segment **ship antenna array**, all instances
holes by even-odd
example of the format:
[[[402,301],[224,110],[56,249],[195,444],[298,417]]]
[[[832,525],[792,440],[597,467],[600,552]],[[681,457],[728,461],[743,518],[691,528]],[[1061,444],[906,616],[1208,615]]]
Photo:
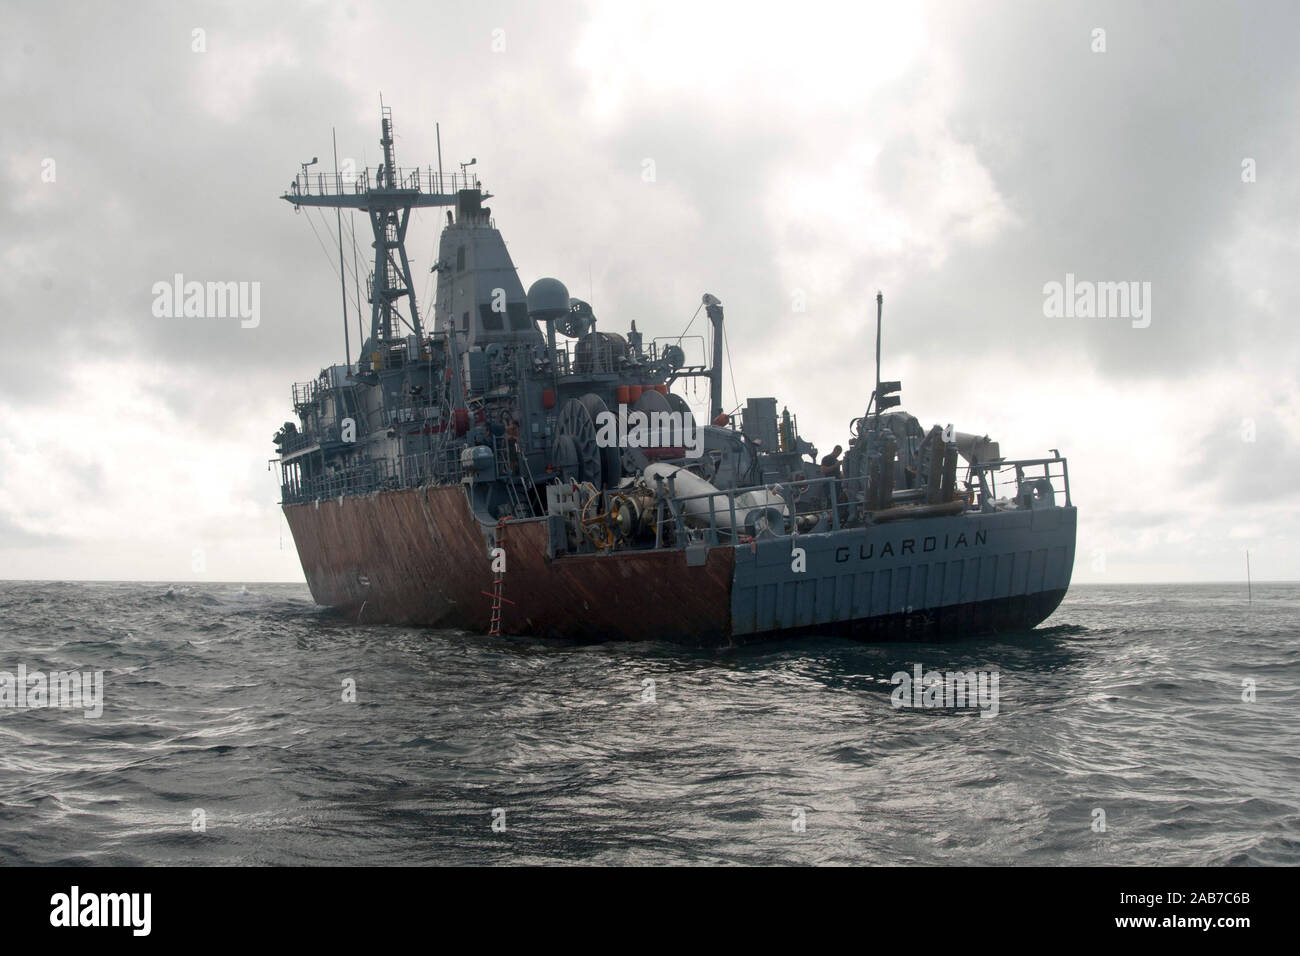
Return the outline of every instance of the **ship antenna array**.
[[[340,263],[342,267],[341,234],[341,209],[366,211],[373,232],[374,264],[371,286],[371,317],[370,340],[376,346],[400,336],[399,323],[406,323],[417,337],[422,337],[420,318],[405,241],[411,210],[418,208],[450,206],[456,204],[455,182],[450,193],[442,192],[441,174],[436,184],[419,169],[403,179],[396,165],[391,107],[381,106],[381,144],[384,160],[372,177],[369,170],[361,172],[355,182],[344,182],[336,166],[333,178],[318,173],[313,183],[305,164],[289,190],[281,198],[296,206],[336,208],[340,234]],[[401,314],[396,305],[403,299],[407,300],[409,323]],[[345,302],[345,339],[347,334]]]

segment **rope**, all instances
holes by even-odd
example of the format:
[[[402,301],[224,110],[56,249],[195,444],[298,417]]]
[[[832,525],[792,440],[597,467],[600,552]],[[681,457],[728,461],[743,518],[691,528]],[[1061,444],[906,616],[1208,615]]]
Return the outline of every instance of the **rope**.
[[[309,211],[305,218],[324,253],[334,275],[341,278],[337,267],[328,249],[321,238],[311,218],[310,211],[312,207],[307,207]]]
[[[698,316],[700,311],[703,307],[703,301],[702,301],[685,328],[678,338],[676,344],[680,345],[681,341],[689,330],[695,320]]]
[[[729,350],[729,342],[726,333],[726,328],[724,323],[723,330],[723,335],[724,349],[726,353],[729,375],[733,393],[733,400],[737,403],[735,408],[739,409],[740,405],[736,388],[736,380]]]

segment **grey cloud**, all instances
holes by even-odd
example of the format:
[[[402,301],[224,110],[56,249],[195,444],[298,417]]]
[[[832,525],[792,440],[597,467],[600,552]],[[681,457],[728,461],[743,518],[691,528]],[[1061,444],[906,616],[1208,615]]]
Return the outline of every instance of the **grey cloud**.
[[[1256,410],[1242,407],[1235,413],[1219,412],[1207,442],[1193,452],[1188,463],[1188,472],[1193,482],[1212,486],[1225,505],[1265,505],[1280,504],[1293,500],[1300,492],[1295,477],[1300,471],[1300,447],[1289,435],[1285,425],[1275,409]]]

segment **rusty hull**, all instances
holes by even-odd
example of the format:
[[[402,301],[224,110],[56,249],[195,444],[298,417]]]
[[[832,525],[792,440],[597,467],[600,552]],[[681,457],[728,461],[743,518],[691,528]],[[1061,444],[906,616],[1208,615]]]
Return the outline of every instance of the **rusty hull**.
[[[547,557],[548,530],[544,519],[509,522],[499,532],[478,522],[462,487],[436,485],[283,507],[314,599],[360,622],[489,630],[493,576],[488,555],[493,533],[506,555],[501,626],[504,633],[600,640],[665,640],[709,644],[728,642],[731,629],[730,597],[735,561],[730,546],[711,547],[703,564],[689,567],[683,550]]]

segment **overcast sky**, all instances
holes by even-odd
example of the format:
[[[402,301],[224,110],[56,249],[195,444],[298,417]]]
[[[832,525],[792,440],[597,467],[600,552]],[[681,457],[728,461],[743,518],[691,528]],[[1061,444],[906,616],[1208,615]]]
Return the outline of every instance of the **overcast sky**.
[[[991,435],[1009,456],[1068,455],[1079,524],[1076,582],[1241,580],[1248,548],[1256,580],[1300,579],[1300,419],[1299,244],[1300,8],[1293,3],[740,3],[91,3],[7,2],[0,40],[0,142],[3,146],[0,396],[0,578],[303,580],[268,465],[273,431],[290,416],[290,385],[343,358],[338,280],[309,223],[328,241],[333,225],[277,199],[304,160],[331,162],[331,127],[337,127],[340,158],[376,163],[380,96],[393,109],[400,165],[437,164],[434,123],[441,123],[444,167],[473,158],[524,284],[552,274],[593,305],[603,329],[678,335],[708,290],[725,302],[735,395],[775,395],[822,451],[842,442],[872,390],[875,290],[885,292],[885,377],[902,379],[906,406],[923,421]],[[154,317],[152,286],[179,272],[188,280],[260,282],[261,322]],[[1150,283],[1149,324],[1143,318],[1047,316],[1045,285],[1075,281]],[[441,212],[429,211],[409,235],[418,291],[423,291]]]

